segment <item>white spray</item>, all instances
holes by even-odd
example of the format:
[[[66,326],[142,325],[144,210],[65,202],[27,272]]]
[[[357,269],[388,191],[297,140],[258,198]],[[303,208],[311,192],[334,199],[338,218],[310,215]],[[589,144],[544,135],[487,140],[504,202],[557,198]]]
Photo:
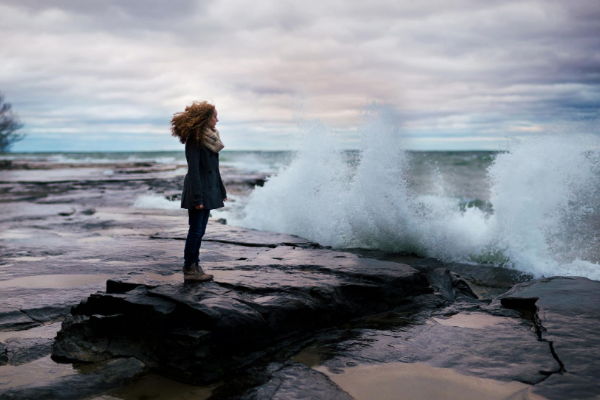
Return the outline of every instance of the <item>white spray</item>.
[[[417,195],[407,180],[411,165],[411,156],[404,148],[397,118],[392,110],[385,106],[367,109],[367,122],[361,130],[360,158],[356,167],[347,163],[337,141],[318,123],[312,124],[306,131],[305,145],[291,165],[272,178],[250,195],[242,225],[254,228],[295,234],[335,248],[354,247],[375,248],[387,251],[406,251],[450,261],[501,262],[538,276],[563,275],[581,275],[600,280],[600,265],[596,264],[600,210],[600,159],[596,150],[600,148],[600,142],[596,136],[540,136],[512,145],[510,151],[498,155],[488,171],[491,188],[491,201],[494,211],[491,215],[475,207],[459,210],[459,200],[442,195]]]

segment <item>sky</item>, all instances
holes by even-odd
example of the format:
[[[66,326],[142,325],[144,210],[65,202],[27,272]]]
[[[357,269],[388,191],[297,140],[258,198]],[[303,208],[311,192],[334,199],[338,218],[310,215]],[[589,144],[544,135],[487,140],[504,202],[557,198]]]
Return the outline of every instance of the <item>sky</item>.
[[[216,105],[220,120],[218,126],[227,150],[295,150],[302,139],[302,121],[318,120],[350,148],[356,147],[366,108],[373,102],[391,107],[398,112],[401,133],[406,139],[407,147],[416,150],[442,150],[503,149],[509,139],[560,130],[567,135],[586,121],[597,121],[600,108],[600,3],[596,0],[494,0],[366,1],[208,0],[0,0],[0,90],[20,116],[27,138],[13,147],[13,151],[119,151],[180,150],[182,145],[170,135],[170,118],[193,101],[207,100]]]

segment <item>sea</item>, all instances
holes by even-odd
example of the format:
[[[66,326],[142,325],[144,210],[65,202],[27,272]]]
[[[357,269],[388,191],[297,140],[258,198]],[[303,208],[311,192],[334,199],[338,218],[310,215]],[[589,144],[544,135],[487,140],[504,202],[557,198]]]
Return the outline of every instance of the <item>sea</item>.
[[[597,136],[579,136],[541,135],[510,142],[504,151],[406,151],[406,143],[394,129],[379,128],[363,131],[357,149],[347,150],[339,138],[320,131],[307,132],[298,151],[221,151],[221,165],[248,173],[269,173],[265,184],[247,193],[231,195],[226,208],[214,211],[213,216],[226,219],[229,225],[293,234],[339,249],[359,248],[408,253],[447,261],[510,267],[537,276],[582,276],[600,280],[600,148]],[[40,153],[12,154],[2,157],[61,163],[81,163],[150,162],[186,166],[184,151],[160,152],[82,153]],[[179,203],[151,193],[142,196],[132,203],[131,207],[179,209]]]

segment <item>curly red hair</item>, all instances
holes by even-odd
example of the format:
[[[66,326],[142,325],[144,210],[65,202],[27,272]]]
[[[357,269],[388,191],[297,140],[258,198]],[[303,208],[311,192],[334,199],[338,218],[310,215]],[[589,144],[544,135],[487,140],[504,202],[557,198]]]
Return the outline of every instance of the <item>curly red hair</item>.
[[[205,101],[201,102],[194,102],[190,105],[185,107],[185,111],[174,114],[171,123],[171,128],[172,136],[177,137],[183,145],[190,141],[200,143],[202,139],[202,135],[205,130],[210,119],[213,115],[215,110],[215,106]]]

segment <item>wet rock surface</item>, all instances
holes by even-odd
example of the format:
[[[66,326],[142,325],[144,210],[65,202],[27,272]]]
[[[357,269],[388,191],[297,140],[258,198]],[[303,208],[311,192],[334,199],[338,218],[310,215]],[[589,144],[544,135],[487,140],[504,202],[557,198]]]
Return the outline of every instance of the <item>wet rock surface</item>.
[[[8,363],[12,365],[20,365],[46,356],[50,354],[54,340],[53,338],[11,338],[6,341],[8,359]]]
[[[8,356],[7,352],[8,352],[6,344],[0,343],[0,365],[6,365],[8,362]]]
[[[283,246],[237,263],[207,263],[206,267],[215,275],[215,281],[201,284],[177,283],[138,283],[137,279],[110,280],[106,293],[95,293],[71,311],[57,337],[53,350],[53,358],[64,360],[94,362],[120,356],[135,356],[160,373],[199,384],[213,383],[284,345],[286,340],[299,338],[344,321],[392,308],[408,297],[429,290],[427,281],[411,266],[361,258],[329,250]]]
[[[322,400],[350,400],[354,398],[342,390],[325,375],[299,363],[287,363],[279,368],[275,367],[273,372],[269,374],[269,380],[265,383],[253,389],[248,393],[234,398],[241,400],[260,400],[264,399],[279,400],[309,399]]]
[[[146,365],[134,358],[120,358],[97,365],[88,372],[59,378],[55,380],[15,387],[0,392],[0,399],[4,400],[31,399],[84,399],[101,394],[111,389],[122,386],[144,375],[147,371]]]
[[[291,235],[258,231],[217,223],[218,213],[210,220],[200,256],[204,268],[215,275],[214,283],[183,284],[181,274],[183,243],[187,231],[185,210],[134,207],[137,197],[150,193],[176,202],[182,181],[181,170],[154,165],[130,164],[61,169],[32,165],[2,171],[0,179],[0,333],[0,398],[90,398],[135,380],[148,370],[193,383],[217,382],[206,390],[211,399],[351,399],[342,381],[331,377],[342,376],[354,368],[401,365],[428,366],[439,371],[457,371],[462,377],[525,384],[509,398],[592,398],[599,395],[598,378],[598,282],[577,278],[553,278],[538,280],[514,270],[487,266],[450,263],[408,255],[355,249],[336,251]],[[222,174],[232,194],[250,191],[262,178],[229,171]],[[86,364],[57,364],[47,356],[52,351],[56,360],[77,360]],[[110,398],[128,397],[113,391]]]
[[[0,330],[15,330],[28,329],[35,326],[40,325],[34,320],[28,316],[20,310],[14,310],[12,311],[8,311],[0,314]]]
[[[555,277],[519,284],[494,302],[495,307],[499,304],[505,307],[534,312],[533,319],[536,333],[541,341],[549,345],[556,362],[560,364],[560,373],[554,373],[533,389],[535,393],[551,399],[562,399],[567,398],[580,399],[597,398],[600,393],[600,333],[598,329],[600,321],[600,282],[578,277]]]
[[[355,332],[356,336],[336,344],[337,356],[322,364],[334,371],[342,371],[348,364],[383,363],[401,362],[408,363],[422,363],[441,368],[451,368],[465,374],[505,381],[517,381],[530,384],[536,384],[543,381],[549,375],[560,371],[560,366],[553,357],[548,344],[539,341],[526,322],[498,317],[492,317],[500,321],[481,326],[468,326],[469,321],[477,325],[477,319],[488,319],[486,314],[470,312],[456,315],[466,316],[466,324],[462,326],[453,326],[452,317],[445,319],[441,316],[425,320],[399,331],[384,331],[372,329],[366,329]]]

